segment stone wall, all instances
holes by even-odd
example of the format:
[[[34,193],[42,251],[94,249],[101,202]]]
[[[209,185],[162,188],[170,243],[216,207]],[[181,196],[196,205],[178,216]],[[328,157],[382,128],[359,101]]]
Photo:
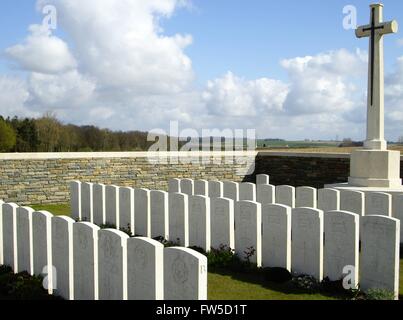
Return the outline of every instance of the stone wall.
[[[122,186],[141,187],[162,190],[167,190],[168,186],[167,181],[171,178],[217,179],[224,180],[242,181],[244,177],[236,175],[236,169],[242,166],[236,165],[198,164],[184,163],[186,159],[181,159],[178,164],[153,164],[148,161],[147,153],[104,153],[18,154],[0,154],[0,199],[9,202],[15,202],[21,205],[56,203],[64,203],[69,201],[69,181],[77,180]]]
[[[245,165],[225,163],[219,161],[225,154],[220,152],[212,154],[208,158],[216,162],[206,164],[198,163],[186,163],[191,158],[195,158],[194,154],[181,154],[181,161],[177,164],[150,164],[147,153],[135,153],[81,153],[39,154],[0,154],[0,198],[8,202],[15,202],[21,205],[43,204],[50,203],[64,203],[69,201],[68,181],[77,180],[123,186],[142,187],[153,189],[167,190],[167,181],[171,178],[187,178],[213,180],[250,181],[255,182],[255,174],[264,173],[271,175],[271,183],[276,185],[287,184],[298,186],[305,185],[320,188],[326,183],[346,182],[349,172],[349,155],[269,153],[248,153],[252,158],[256,158],[256,169],[254,174],[249,176],[238,175],[238,170]]]
[[[350,156],[345,154],[294,154],[280,153],[276,154],[272,153],[258,153],[256,160],[256,170],[255,174],[266,173],[270,175],[270,183],[276,185],[291,185],[296,187],[301,186],[308,186],[316,188],[323,188],[324,184],[341,183],[347,182],[350,169]]]

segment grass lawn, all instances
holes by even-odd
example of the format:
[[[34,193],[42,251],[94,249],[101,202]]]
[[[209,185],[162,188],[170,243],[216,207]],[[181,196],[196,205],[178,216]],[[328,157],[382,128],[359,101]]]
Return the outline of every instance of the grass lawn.
[[[65,216],[70,216],[70,205],[68,204],[58,204],[54,205],[34,205],[29,207],[31,207],[35,210],[40,211],[47,211],[51,213],[56,216],[64,215]]]
[[[229,273],[221,270],[219,273],[209,273],[208,278],[208,294],[209,300],[334,300],[339,297],[330,296],[323,294],[308,294],[299,292],[285,284],[266,283],[261,279],[259,275],[251,274],[245,274]],[[70,215],[70,208],[68,204],[60,205],[45,205],[31,206],[36,210],[45,210],[55,215]],[[400,260],[400,285],[401,299],[403,299],[403,260]]]
[[[209,300],[336,300],[337,297],[326,296],[320,293],[310,294],[299,292],[292,288],[284,284],[266,283],[256,275],[230,273],[223,272],[221,273],[209,273],[208,278],[208,296]]]

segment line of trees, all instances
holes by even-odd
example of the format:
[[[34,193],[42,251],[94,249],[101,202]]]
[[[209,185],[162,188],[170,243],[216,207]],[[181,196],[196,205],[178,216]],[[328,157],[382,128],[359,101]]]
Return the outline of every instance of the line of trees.
[[[80,152],[121,151],[146,151],[154,142],[147,142],[147,132],[134,131],[124,132],[120,131],[116,132],[107,129],[103,129],[93,126],[78,126],[70,124],[64,125],[51,114],[46,114],[39,119],[27,118],[22,119],[17,117],[5,119],[0,115],[0,152]]]

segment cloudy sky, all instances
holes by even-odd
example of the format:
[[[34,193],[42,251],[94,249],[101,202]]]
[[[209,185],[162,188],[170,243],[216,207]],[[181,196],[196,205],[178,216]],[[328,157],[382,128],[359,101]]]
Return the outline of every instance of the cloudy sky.
[[[39,116],[48,111],[54,112],[64,123],[91,124],[118,130],[137,130],[168,129],[171,121],[179,121],[180,129],[256,129],[260,138],[304,139],[365,138],[367,67],[368,39],[355,39],[354,31],[343,28],[343,7],[353,4],[357,9],[358,24],[367,24],[369,20],[369,1],[269,0],[74,0],[1,0],[0,5],[1,50],[0,69],[0,114],[4,116]],[[403,32],[385,37],[386,91],[386,134],[388,139],[394,140],[403,135]],[[385,19],[397,19],[403,27],[403,2],[394,0],[385,0]],[[42,9],[49,4],[56,8],[57,21],[48,18]]]

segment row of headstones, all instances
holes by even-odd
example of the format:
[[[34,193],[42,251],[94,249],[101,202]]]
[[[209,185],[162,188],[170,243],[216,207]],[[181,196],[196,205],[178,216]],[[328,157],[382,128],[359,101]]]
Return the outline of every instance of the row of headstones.
[[[30,208],[0,201],[0,264],[12,267],[15,273],[26,271],[31,275],[46,275],[44,283],[50,294],[55,294],[69,300],[207,300],[207,258],[194,250],[176,247],[166,248],[159,242],[146,238],[131,238],[123,232],[112,229],[101,229],[97,226],[88,222],[76,222],[68,217],[58,217],[44,211],[36,212]]]
[[[234,249],[234,200],[222,198],[210,198],[202,196],[190,196],[179,193],[170,193],[156,190],[136,189],[126,187],[108,186],[74,181],[70,183],[72,215],[77,221],[88,221],[97,225],[114,224],[118,229],[122,226],[133,235],[139,235],[150,238],[163,238],[186,247],[195,246],[202,248],[206,251],[210,251],[211,246],[217,248],[224,244]],[[100,189],[103,195],[101,199],[94,194]],[[126,221],[129,225],[118,222]],[[212,229],[212,233],[206,231]]]
[[[357,288],[359,283],[362,290],[375,289],[385,289],[394,293],[397,299],[399,291],[399,259],[400,221],[393,218],[375,215],[361,217],[357,214],[345,211],[330,211],[325,213],[321,210],[310,208],[292,208],[284,205],[272,204],[261,205],[260,203],[249,201],[238,201],[235,206],[234,224],[231,226],[231,210],[226,205],[233,200],[219,198],[211,199],[213,206],[210,218],[204,204],[202,212],[189,206],[189,220],[195,222],[189,224],[190,245],[204,244],[210,232],[212,239],[217,239],[215,249],[219,243],[229,244],[227,239],[234,239],[232,246],[240,257],[264,267],[278,267],[285,268],[294,273],[310,275],[320,281],[327,277],[332,281],[338,281],[349,275],[351,288]],[[204,203],[209,203],[210,199],[202,196],[191,196],[190,199],[204,199]],[[212,221],[210,231],[205,227],[209,217]],[[186,199],[186,194],[181,197]]]
[[[369,216],[361,217],[354,213],[342,211],[331,211],[324,214],[322,210],[306,208],[293,209],[289,206],[274,204],[263,205],[252,201],[242,201],[236,202],[227,198],[211,198],[204,196],[190,196],[179,193],[165,193],[161,191],[150,191],[163,194],[163,200],[153,199],[154,206],[163,210],[150,210],[154,221],[158,221],[157,227],[166,230],[165,239],[178,240],[181,246],[198,246],[209,252],[211,247],[218,248],[223,245],[233,248],[239,256],[264,267],[282,267],[296,273],[313,275],[320,282],[325,276],[335,281],[342,279],[345,266],[353,266],[354,270],[352,287],[356,287],[360,278],[362,289],[383,288],[398,292],[399,253],[400,223],[397,219],[381,216]],[[361,260],[359,265],[359,242],[360,236],[362,243]],[[150,228],[153,230],[153,221]]]
[[[306,207],[319,209],[325,212],[329,211],[338,210],[353,212],[361,216],[367,215],[382,215],[395,218],[403,221],[403,194],[392,194],[377,192],[368,193],[366,196],[364,192],[349,190],[338,190],[330,188],[318,189],[310,187],[295,187],[286,185],[276,186],[269,184],[269,176],[265,175],[257,175],[257,185],[250,183],[243,183],[199,180],[185,179],[171,179],[169,182],[169,193],[180,192],[189,195],[202,195],[212,197],[222,197],[229,198],[235,201],[240,201],[244,200],[255,201],[262,204],[282,204],[294,208]],[[403,234],[400,239],[403,241]]]

